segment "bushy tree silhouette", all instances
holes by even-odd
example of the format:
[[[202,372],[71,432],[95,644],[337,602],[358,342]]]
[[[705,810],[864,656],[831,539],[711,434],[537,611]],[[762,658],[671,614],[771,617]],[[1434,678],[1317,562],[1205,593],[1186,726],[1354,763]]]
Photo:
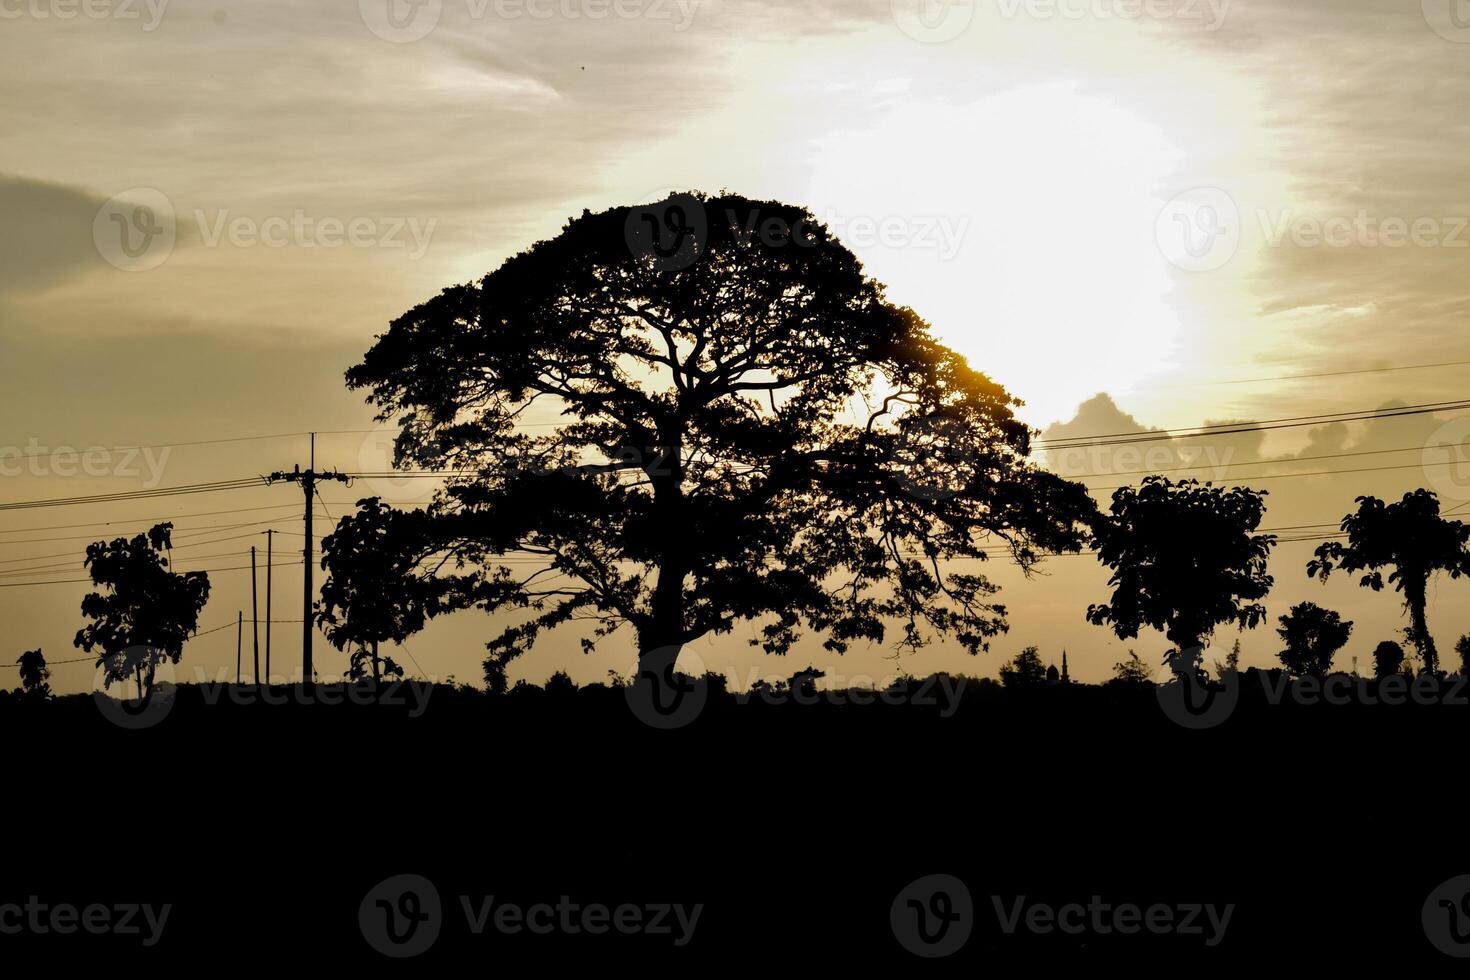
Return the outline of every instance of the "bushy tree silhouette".
[[[1378,644],[1373,653],[1375,677],[1382,678],[1402,673],[1405,659],[1404,651],[1401,645],[1393,641],[1383,641]]]
[[[417,575],[421,563],[435,558],[430,516],[422,511],[400,511],[386,506],[376,497],[359,501],[357,511],[340,519],[334,531],[323,539],[321,565],[328,575],[321,591],[321,603],[315,619],[329,641],[340,651],[352,645],[349,674],[355,680],[370,671],[375,683],[384,675],[402,676],[401,665],[380,655],[381,642],[401,643],[424,627],[429,617],[450,607],[447,597],[456,587],[455,576]],[[440,556],[439,565],[452,561],[446,556]]]
[[[1470,676],[1470,634],[1464,634],[1456,641],[1455,650],[1460,659],[1459,671],[1462,676]]]
[[[855,640],[882,641],[895,620],[909,649],[946,634],[974,654],[1006,626],[990,580],[945,559],[988,557],[997,545],[1029,571],[1045,553],[1079,550],[1094,507],[1084,490],[1029,463],[1031,431],[1012,414],[1018,401],[934,338],[918,314],[890,303],[856,258],[802,208],[732,196],[695,195],[577,217],[558,235],[510,259],[476,285],[455,286],[396,320],[347,377],[350,387],[368,389],[382,419],[400,421],[397,462],[452,468],[451,484],[432,506],[438,542],[483,570],[460,603],[531,614],[488,643],[487,682],[502,685],[505,666],[551,628],[581,619],[599,639],[628,624],[635,632],[641,672],[669,670],[682,645],[750,619],[764,623],[755,644],[774,654],[788,652],[803,626],[824,633],[826,649],[841,653]],[[672,227],[679,232],[675,244],[652,242]],[[497,560],[512,554],[522,562],[517,573]]]
[[[178,664],[186,638],[197,631],[199,614],[209,599],[210,583],[206,572],[173,573],[170,569],[171,523],[162,523],[131,539],[120,538],[88,545],[85,562],[94,586],[107,588],[107,593],[92,592],[83,599],[80,611],[92,621],[76,634],[75,645],[86,652],[96,652],[106,685],[133,677],[139,699],[152,689],[158,664],[165,659]]]
[[[24,693],[33,697],[44,698],[50,696],[49,680],[50,674],[42,649],[24,652],[17,662],[19,666],[19,675]]]
[[[1138,486],[1115,490],[1109,514],[1098,522],[1094,538],[1100,562],[1113,571],[1109,584],[1114,589],[1109,603],[1089,605],[1086,616],[1091,623],[1110,626],[1120,639],[1135,638],[1144,625],[1162,631],[1175,648],[1165,660],[1179,677],[1197,671],[1202,661],[1202,647],[1219,624],[1234,623],[1244,629],[1256,627],[1266,615],[1260,602],[1274,582],[1265,570],[1275,536],[1254,533],[1263,517],[1265,492],[1239,487],[1226,489],[1188,479],[1177,484],[1162,476],[1149,476]]]
[[[1113,664],[1114,680],[1131,684],[1152,682],[1153,672],[1145,661],[1138,654],[1135,650],[1129,649],[1129,659]]]
[[[1310,675],[1322,677],[1331,671],[1334,655],[1347,643],[1354,623],[1341,619],[1339,614],[1310,602],[1304,602],[1292,607],[1287,614],[1279,617],[1280,625],[1277,631],[1285,646],[1278,655],[1285,669],[1294,676]]]
[[[1345,516],[1340,526],[1348,541],[1329,541],[1319,545],[1307,567],[1308,574],[1325,582],[1336,568],[1348,572],[1366,571],[1359,584],[1378,592],[1384,587],[1383,568],[1393,568],[1387,579],[1403,594],[1411,623],[1407,634],[1418,651],[1425,671],[1436,672],[1438,665],[1437,649],[1426,623],[1427,588],[1432,576],[1442,571],[1457,579],[1470,567],[1465,545],[1470,538],[1470,525],[1440,517],[1439,499],[1433,492],[1421,489],[1406,494],[1400,501],[1388,504],[1372,496],[1357,497],[1358,511]]]
[[[1007,687],[1019,687],[1039,685],[1046,680],[1046,669],[1040,657],[1038,647],[1031,646],[1025,648],[1011,661],[1001,667],[999,672],[1002,683]]]

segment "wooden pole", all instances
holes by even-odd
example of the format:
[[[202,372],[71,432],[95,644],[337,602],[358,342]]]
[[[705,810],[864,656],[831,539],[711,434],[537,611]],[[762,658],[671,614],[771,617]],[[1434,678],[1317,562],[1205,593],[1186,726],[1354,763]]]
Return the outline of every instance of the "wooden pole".
[[[267,553],[266,614],[265,653],[266,674],[268,682],[273,677],[271,663],[272,604],[273,554],[273,530],[267,530]]]
[[[237,687],[241,682],[241,665],[243,642],[243,611],[239,611],[237,622]]]
[[[254,660],[254,677],[256,685],[259,685],[261,676],[260,667],[260,660],[257,595],[256,548],[252,545],[251,552],[252,592],[252,617]]]
[[[303,620],[303,681],[307,684],[314,683],[314,670],[312,654],[313,554],[313,500],[315,469],[315,434],[311,433],[310,466],[302,481],[305,497],[305,518]]]

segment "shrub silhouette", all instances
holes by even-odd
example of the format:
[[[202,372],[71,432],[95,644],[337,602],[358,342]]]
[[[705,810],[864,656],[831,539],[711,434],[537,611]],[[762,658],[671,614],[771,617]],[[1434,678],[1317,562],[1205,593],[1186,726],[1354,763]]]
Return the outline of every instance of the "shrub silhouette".
[[[1336,568],[1347,572],[1366,571],[1359,584],[1378,592],[1384,587],[1383,568],[1393,568],[1387,579],[1404,595],[1406,610],[1410,618],[1409,638],[1418,651],[1425,671],[1433,673],[1438,670],[1438,654],[1426,621],[1427,587],[1433,575],[1442,571],[1457,579],[1467,568],[1466,542],[1470,539],[1470,525],[1441,518],[1438,498],[1433,492],[1421,489],[1406,494],[1400,501],[1389,504],[1369,495],[1356,498],[1358,510],[1344,517],[1340,529],[1348,535],[1347,542],[1329,541],[1319,545],[1307,567],[1307,573],[1325,582]]]
[[[1002,666],[999,672],[1002,683],[1007,687],[1019,687],[1040,685],[1046,678],[1046,669],[1039,656],[1038,647],[1031,646],[1024,649],[1010,662]]]
[[[916,649],[942,634],[976,654],[1007,625],[993,582],[974,571],[941,564],[951,558],[985,559],[996,546],[1029,571],[1045,553],[1079,551],[1095,508],[1085,490],[1028,462],[1032,432],[1012,414],[1017,400],[938,341],[915,311],[892,305],[853,254],[802,208],[730,195],[686,194],[643,207],[587,212],[472,285],[455,286],[399,317],[347,377],[350,387],[367,389],[381,419],[400,422],[399,461],[455,471],[430,509],[435,542],[483,571],[455,592],[458,606],[531,613],[487,644],[486,680],[498,689],[509,661],[531,648],[543,632],[576,620],[590,623],[594,640],[631,625],[643,674],[666,675],[683,645],[749,620],[763,623],[752,643],[771,653],[786,653],[804,628],[822,632],[826,649],[840,654],[856,641],[884,642],[891,622],[901,624],[898,646]]]
[[[1229,623],[1252,629],[1265,618],[1265,608],[1258,601],[1268,593],[1273,581],[1265,566],[1276,537],[1254,533],[1263,517],[1265,492],[1238,487],[1228,490],[1190,480],[1175,483],[1164,477],[1150,475],[1138,486],[1115,490],[1109,514],[1098,521],[1094,536],[1100,562],[1113,571],[1109,584],[1114,590],[1109,603],[1088,606],[1087,621],[1110,626],[1120,639],[1134,638],[1145,625],[1161,631],[1175,647],[1166,658],[1177,677],[1197,671],[1202,663],[1202,648],[1218,625]]]
[[[1375,677],[1382,678],[1402,673],[1405,659],[1404,651],[1400,644],[1393,641],[1383,641],[1378,644],[1373,653]]]
[[[1342,620],[1337,612],[1323,608],[1311,602],[1305,602],[1292,607],[1288,613],[1278,618],[1281,624],[1277,631],[1286,647],[1278,655],[1285,669],[1294,676],[1311,675],[1321,677],[1331,672],[1334,655],[1347,643],[1354,623]]]
[[[24,652],[17,661],[22,690],[26,695],[41,698],[50,696],[49,680],[50,674],[42,649]]]

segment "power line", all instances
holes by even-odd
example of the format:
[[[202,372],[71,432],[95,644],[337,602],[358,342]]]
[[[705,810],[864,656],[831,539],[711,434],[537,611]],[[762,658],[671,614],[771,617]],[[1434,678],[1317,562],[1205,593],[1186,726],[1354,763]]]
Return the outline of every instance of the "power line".
[[[1033,440],[1032,447],[1044,451],[1135,443],[1171,439],[1204,437],[1305,426],[1463,410],[1470,408],[1470,400],[1455,401],[1363,411],[1333,413],[1249,422],[1222,423],[1181,429],[1156,429],[1078,437]]]

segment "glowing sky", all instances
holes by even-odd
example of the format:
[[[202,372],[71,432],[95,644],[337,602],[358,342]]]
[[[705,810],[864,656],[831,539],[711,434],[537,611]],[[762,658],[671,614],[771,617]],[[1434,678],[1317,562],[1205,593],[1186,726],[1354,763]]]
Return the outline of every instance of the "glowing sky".
[[[943,337],[1027,401],[1026,417],[1039,427],[1069,419],[1098,391],[1118,403],[1091,403],[1070,432],[1302,415],[1459,398],[1463,367],[1235,385],[1218,382],[1470,359],[1466,341],[1470,190],[1464,179],[1470,39],[1450,4],[1355,0],[1032,0],[835,0],[765,5],[741,0],[427,0],[419,5],[351,0],[67,4],[66,0],[0,0],[0,447],[29,452],[373,427],[368,412],[340,377],[391,318],[448,284],[474,278],[584,209],[639,201],[670,188],[726,189],[801,203],[832,225],[897,300],[921,311]],[[294,531],[292,490],[276,489],[0,515],[0,583],[74,577],[58,554],[82,547],[93,529],[53,526],[268,507],[277,509],[179,519],[180,531],[200,530],[202,567],[237,565],[259,527],[211,529],[258,519]],[[935,649],[904,667],[987,672],[1023,643],[1069,647],[1073,673],[1097,680],[1123,650],[1081,619],[1105,578],[1089,559],[1067,558],[1036,583],[1004,580],[1014,629],[985,663]],[[0,503],[246,476],[304,461],[304,438],[173,448],[156,475],[113,465],[94,475],[29,466],[0,478]],[[1272,525],[1336,522],[1358,491],[1395,495],[1420,484],[1458,493],[1439,473],[1415,469],[1271,482]],[[54,660],[71,657],[81,585],[0,589],[0,661],[40,644]],[[1303,545],[1284,546],[1272,616],[1305,597],[1350,610],[1361,630],[1346,654],[1363,654],[1399,624],[1395,599],[1305,582]],[[1449,417],[1393,427],[1290,430],[1239,448],[1238,457],[1423,446]],[[410,643],[421,672],[475,681],[489,624],[469,613]],[[152,203],[177,238],[166,254],[121,255],[106,202]],[[517,664],[532,679],[564,666],[585,681],[626,666],[627,651],[583,658],[569,636]],[[354,470],[384,465],[386,436],[358,431],[322,436],[319,461]],[[1457,584],[1444,584],[1430,618],[1444,648],[1468,625]],[[245,575],[222,572],[204,625],[227,623],[249,598]],[[796,670],[742,651],[739,636],[702,654],[742,672]],[[235,655],[229,633],[192,644],[187,658],[216,669]],[[277,615],[298,617],[299,571],[281,567]],[[852,654],[841,668],[851,675],[890,672],[883,649]],[[406,504],[422,498],[423,484],[381,481],[366,489]],[[1246,638],[1247,662],[1267,662],[1275,637],[1264,629]],[[1413,454],[1369,457],[1362,465],[1415,464]],[[56,687],[76,690],[90,679],[58,669]],[[328,494],[335,516],[363,487]]]

